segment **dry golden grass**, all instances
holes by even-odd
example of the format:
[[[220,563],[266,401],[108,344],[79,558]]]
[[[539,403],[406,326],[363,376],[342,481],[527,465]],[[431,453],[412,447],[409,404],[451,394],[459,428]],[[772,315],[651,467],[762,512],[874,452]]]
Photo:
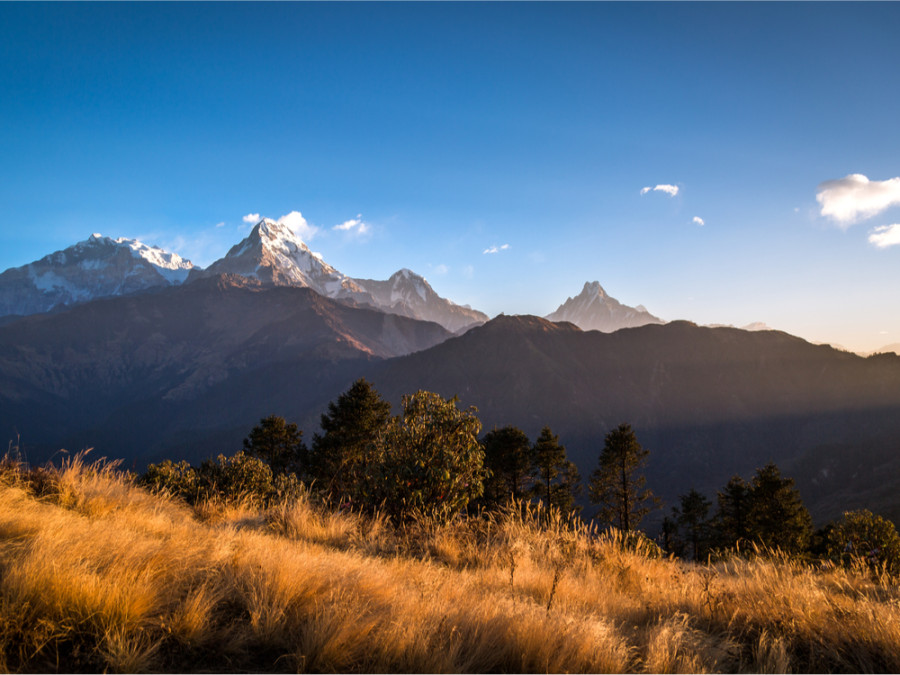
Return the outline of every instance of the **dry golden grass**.
[[[147,493],[112,467],[75,460],[59,471],[24,472],[11,463],[0,467],[0,671],[110,671],[615,672],[693,672],[900,671],[900,593],[889,578],[874,579],[840,569],[819,570],[777,558],[734,559],[710,565],[694,565],[660,557],[647,542],[629,542],[556,521],[541,528],[541,514],[517,513],[440,525],[421,520],[397,529],[384,519],[327,511],[304,498],[260,512],[242,504],[207,503],[195,510],[173,499]]]

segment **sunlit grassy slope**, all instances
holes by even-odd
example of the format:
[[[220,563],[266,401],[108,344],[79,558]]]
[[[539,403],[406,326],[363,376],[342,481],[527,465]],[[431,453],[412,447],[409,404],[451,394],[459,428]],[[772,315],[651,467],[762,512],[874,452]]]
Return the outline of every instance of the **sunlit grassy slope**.
[[[659,557],[647,543],[627,546],[615,538],[567,529],[556,523],[543,529],[519,514],[440,526],[422,522],[396,529],[385,521],[323,510],[303,500],[261,511],[234,505],[206,504],[197,509],[142,490],[111,469],[74,462],[59,471],[24,472],[8,463],[0,474],[0,671],[156,671],[669,672],[900,671],[900,590],[887,579],[871,579],[841,570],[819,570],[784,561],[735,559],[701,567]]]

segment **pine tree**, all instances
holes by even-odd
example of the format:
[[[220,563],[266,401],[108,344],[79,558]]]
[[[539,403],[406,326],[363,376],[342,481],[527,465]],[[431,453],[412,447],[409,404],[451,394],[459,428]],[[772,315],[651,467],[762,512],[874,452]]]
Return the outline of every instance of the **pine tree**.
[[[793,553],[802,551],[807,545],[812,534],[812,520],[791,478],[783,478],[775,463],[770,463],[758,470],[752,481],[750,494],[749,529],[753,539],[767,546],[779,548],[783,551]]]
[[[623,423],[606,435],[604,447],[599,457],[599,466],[592,474],[589,490],[591,502],[599,506],[597,518],[610,523],[626,532],[636,529],[642,518],[657,506],[657,501],[650,490],[645,488],[646,480],[640,472],[645,466],[649,452],[641,447],[630,425]]]
[[[320,490],[338,500],[346,497],[351,490],[352,484],[362,479],[360,472],[369,459],[381,434],[386,430],[390,417],[390,404],[383,399],[369,382],[359,378],[348,390],[328,405],[327,412],[321,416],[320,425],[323,433],[314,435],[308,470]]]
[[[485,480],[485,489],[482,501],[487,506],[499,505],[512,500],[519,500],[526,497],[531,487],[534,464],[534,452],[530,441],[523,431],[512,425],[488,432],[481,441],[485,456],[484,465],[489,475]]]
[[[683,529],[686,540],[691,543],[692,556],[693,560],[699,561],[704,553],[709,549],[709,511],[712,504],[704,495],[692,488],[690,492],[680,497],[680,507],[673,508],[673,516],[679,528]]]
[[[302,433],[294,423],[287,423],[284,418],[272,415],[261,420],[259,424],[252,429],[249,435],[243,442],[243,449],[248,455],[259,458],[268,463],[274,473],[301,473],[305,465],[308,452],[302,438]]]
[[[749,515],[751,507],[751,486],[740,476],[734,475],[723,489],[717,493],[717,510],[713,521],[714,535],[717,545],[725,547],[732,547],[750,539],[751,535],[749,527]]]
[[[533,448],[535,477],[533,494],[547,506],[560,509],[564,514],[573,510],[575,500],[581,489],[579,472],[574,463],[567,459],[565,447],[559,444],[558,436],[553,434],[549,427],[544,426]]]

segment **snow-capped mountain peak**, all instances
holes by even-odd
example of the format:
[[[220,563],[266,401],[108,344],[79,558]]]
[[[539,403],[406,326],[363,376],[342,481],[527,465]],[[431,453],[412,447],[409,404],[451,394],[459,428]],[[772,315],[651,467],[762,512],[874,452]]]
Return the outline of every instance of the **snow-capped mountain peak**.
[[[489,320],[486,315],[470,308],[461,306],[439,296],[433,289],[425,278],[406,268],[402,268],[383,281],[364,279],[354,279],[358,286],[369,294],[374,305],[382,310],[414,318],[438,322],[450,331],[458,332],[474,325],[479,325]]]
[[[639,326],[651,323],[664,323],[660,319],[652,315],[641,305],[635,308],[624,305],[607,294],[598,281],[585,283],[580,294],[574,298],[570,297],[555,311],[544,318],[553,321],[568,321],[585,330],[599,330],[605,332],[612,332],[621,328]]]
[[[48,311],[54,308],[114,295],[121,295],[159,286],[178,284],[184,281],[193,267],[192,263],[177,255],[129,238],[112,239],[94,232],[89,238],[24,266],[7,270],[0,275],[0,315],[19,314],[24,315]]]
[[[195,272],[195,276],[209,276],[226,273],[238,274],[245,277],[257,279],[265,284],[284,286],[308,287],[323,295],[333,298],[349,298],[364,300],[366,296],[351,279],[323,261],[320,256],[315,255],[296,233],[287,225],[264,217],[259,221],[247,237],[229,250],[226,256],[215,262],[202,272]]]

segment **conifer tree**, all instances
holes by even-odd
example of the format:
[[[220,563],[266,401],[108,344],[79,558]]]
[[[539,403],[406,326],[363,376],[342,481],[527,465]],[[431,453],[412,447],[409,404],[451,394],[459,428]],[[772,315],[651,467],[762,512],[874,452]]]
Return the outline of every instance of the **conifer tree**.
[[[360,473],[374,452],[380,436],[386,430],[390,417],[390,404],[384,400],[369,382],[360,378],[344,393],[328,405],[327,412],[321,416],[320,425],[323,433],[314,435],[308,470],[320,490],[339,500],[351,493],[352,484],[361,480]]]
[[[734,475],[723,489],[717,493],[717,509],[714,519],[713,526],[717,546],[732,547],[750,539],[749,516],[751,505],[751,486],[740,476]]]
[[[544,426],[533,448],[535,477],[533,489],[533,494],[547,506],[560,509],[564,514],[573,510],[575,500],[581,489],[579,472],[574,463],[567,459],[565,447],[559,444],[558,436],[553,434],[549,427]]]
[[[750,494],[749,527],[752,538],[767,546],[776,547],[786,552],[794,553],[802,551],[807,545],[812,534],[812,520],[796,489],[792,478],[783,478],[775,463],[770,463],[758,470],[752,481]]]
[[[697,561],[701,560],[702,556],[709,548],[709,511],[712,504],[704,495],[692,488],[688,493],[680,497],[680,506],[673,508],[673,515],[678,526],[683,530],[686,541],[690,543],[693,560]]]
[[[511,500],[519,500],[526,497],[531,487],[534,467],[534,452],[530,440],[522,430],[513,426],[507,426],[487,432],[481,442],[484,452],[484,465],[488,475],[485,481],[485,489],[482,501],[489,506],[498,505]]]
[[[657,506],[657,501],[650,490],[645,487],[646,479],[640,472],[645,466],[649,452],[640,445],[630,424],[621,424],[606,435],[604,447],[599,457],[599,466],[592,474],[589,488],[591,502],[599,506],[597,516],[600,520],[610,523],[626,532],[636,529],[642,518]]]
[[[272,415],[261,420],[259,424],[252,429],[249,435],[243,442],[243,449],[249,455],[261,459],[267,463],[275,474],[286,473],[301,473],[305,465],[308,452],[302,438],[302,431],[293,423],[287,423],[284,418]]]

